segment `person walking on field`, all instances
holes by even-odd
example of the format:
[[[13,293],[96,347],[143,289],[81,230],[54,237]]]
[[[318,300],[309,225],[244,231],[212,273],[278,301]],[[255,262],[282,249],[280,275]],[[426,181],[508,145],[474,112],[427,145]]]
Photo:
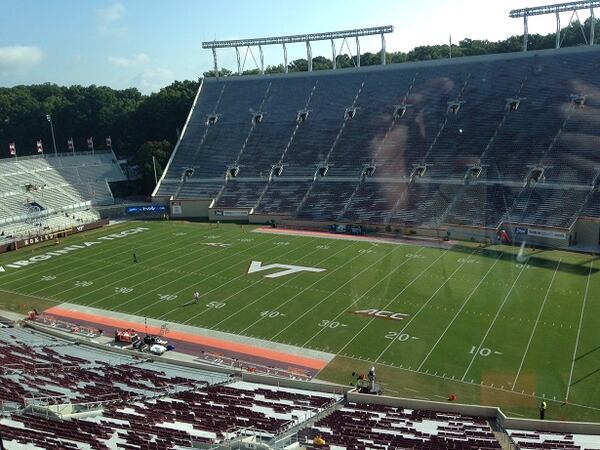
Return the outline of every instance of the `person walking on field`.
[[[547,403],[544,401],[542,401],[540,405],[540,410],[539,408],[540,416],[540,420],[544,420],[545,416],[545,412],[547,407]]]
[[[193,295],[193,298],[195,303],[199,303],[200,293],[197,291],[195,291]]]

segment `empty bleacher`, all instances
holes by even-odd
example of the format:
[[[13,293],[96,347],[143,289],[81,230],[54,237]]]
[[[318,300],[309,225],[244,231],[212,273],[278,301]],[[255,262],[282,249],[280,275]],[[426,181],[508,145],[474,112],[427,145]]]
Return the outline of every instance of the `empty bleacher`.
[[[93,153],[49,155],[0,160],[0,228],[6,236],[11,235],[15,237],[38,233],[40,226],[47,232],[66,228],[75,224],[96,220],[99,216],[90,209],[94,207],[114,204],[114,199],[108,183],[122,181],[126,179],[112,151]],[[67,219],[77,213],[77,218]]]
[[[343,70],[280,75],[204,79],[187,127],[154,195],[187,199],[216,197],[217,206],[255,208],[254,213],[283,215],[302,220],[339,220],[424,227],[457,226],[496,228],[503,221],[568,229],[582,212],[597,217],[596,209],[584,205],[593,201],[600,170],[598,121],[600,117],[600,102],[594,94],[600,84],[598,49],[584,47],[514,54],[494,55]],[[191,179],[221,185],[235,167],[235,181],[226,182],[224,190],[195,187],[182,177],[186,167],[195,169]],[[544,176],[531,180],[533,170],[542,171]],[[282,167],[275,176],[272,167]],[[252,120],[259,112],[262,121]],[[558,208],[566,201],[569,208]]]

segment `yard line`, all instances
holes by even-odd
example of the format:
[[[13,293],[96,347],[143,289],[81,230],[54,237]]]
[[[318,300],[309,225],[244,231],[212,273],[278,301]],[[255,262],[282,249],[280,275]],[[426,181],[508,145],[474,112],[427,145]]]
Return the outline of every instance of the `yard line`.
[[[429,298],[411,317],[404,326],[398,333],[398,335],[402,334],[408,327],[412,322],[425,308],[437,294],[450,280],[467,262],[469,258],[464,258],[464,261],[453,271],[451,275],[445,278],[443,282],[435,291]],[[375,360],[376,364],[381,358],[394,343],[395,341],[393,338]],[[475,249],[469,256],[469,257],[473,255],[476,251]]]
[[[225,282],[203,293],[203,295],[209,294],[237,280],[246,276],[246,272],[242,272],[240,275],[229,279]],[[262,282],[262,278],[248,285],[229,297],[220,301],[224,301],[235,295],[240,293],[260,282]],[[281,257],[298,250],[311,243],[308,241],[298,247],[292,248],[286,252],[277,256]],[[206,309],[181,323],[187,324],[188,322],[210,310],[212,308],[206,308]],[[163,300],[158,300],[136,312],[136,316],[140,312],[162,301]],[[218,275],[217,273],[214,273],[202,279],[203,282]],[[161,319],[174,311],[172,309],[161,316],[157,319]],[[188,289],[191,287],[187,286],[176,292],[177,294]],[[270,248],[264,250],[268,251],[273,250]],[[155,289],[155,290],[159,289],[165,286],[165,285]],[[180,281],[178,280],[174,280],[173,282]],[[259,252],[255,255],[263,253]],[[263,242],[269,242],[271,240]],[[171,282],[166,285],[173,283]]]
[[[479,352],[497,319],[499,316],[504,306],[517,283],[527,264],[523,264],[521,270],[511,286],[499,308],[491,323],[486,332],[479,345],[474,353],[472,358],[461,379],[463,381],[475,360]]]
[[[565,398],[565,402],[567,402],[569,396],[573,373],[575,361],[576,361],[576,355],[578,348],[584,313],[585,308],[588,296],[589,286],[591,277],[591,273],[593,268],[593,259],[590,263],[590,269],[588,273],[588,277],[581,312],[576,341],[573,353],[572,362],[570,370],[566,393]]]
[[[491,266],[471,292],[454,316],[436,342],[432,347],[418,367],[416,371],[420,371],[422,367],[433,352],[437,347],[449,329],[453,324],[463,310],[466,306],[474,294],[479,288],[480,286],[502,257],[502,254],[500,254],[492,266]]]
[[[533,328],[524,353],[521,362],[514,380],[512,386],[512,391],[514,391],[516,384],[524,363],[527,354],[534,335],[536,330],[547,300],[552,286],[562,259],[560,257],[552,278],[547,289],[544,299],[539,311]]]
[[[133,274],[129,276],[108,284],[90,292],[85,293],[79,296],[74,298],[74,300],[83,296],[112,285],[116,283],[121,283],[122,281],[141,274],[150,271],[168,264],[173,264],[174,262],[183,258],[189,258],[190,253],[188,253],[176,258],[170,260],[151,268]],[[272,238],[260,244],[257,244],[245,249],[243,249],[233,254],[227,255],[202,267],[205,268],[210,267],[223,261],[236,256],[242,253],[272,240]],[[180,281],[177,279],[162,285],[150,291],[143,293],[124,303],[117,305],[121,307],[130,302],[175,282]],[[118,294],[114,293],[106,297],[105,297],[85,306],[91,306],[112,297]],[[193,264],[197,264],[199,260],[192,260],[179,267],[184,267]],[[143,280],[131,286],[133,287],[147,283],[147,280]],[[168,269],[163,273],[176,272],[174,269]],[[224,249],[214,253],[218,254],[224,252],[227,248],[222,248]],[[202,248],[200,248],[194,252],[202,251]],[[112,276],[114,273],[106,276]],[[215,255],[207,255],[210,257]]]
[[[37,293],[72,280],[84,278],[91,274],[105,269],[104,265],[83,273],[79,273],[72,277],[44,287],[43,288],[32,292],[33,295]],[[90,294],[115,283],[152,270],[174,261],[173,259],[171,261],[148,268],[124,278],[107,284],[91,291],[86,292],[70,300],[74,300],[86,295]],[[181,248],[177,248],[166,252],[162,251],[158,252],[155,256],[145,259],[144,263],[160,258],[164,258],[168,254],[181,251]],[[99,277],[94,280],[95,282],[102,279],[113,276],[117,273],[121,272],[130,268],[130,266],[126,266],[121,269],[112,272],[103,276]],[[76,285],[72,287],[61,291],[62,294],[77,288]],[[194,254],[203,250],[204,250],[203,246],[186,255]],[[101,298],[95,302],[86,306],[90,306],[106,299],[107,298]],[[94,258],[89,265],[98,263]],[[219,253],[226,250],[225,249],[217,251]],[[170,270],[165,271],[170,273]],[[181,257],[175,259],[181,259]]]
[[[432,267],[441,257],[448,253],[449,249],[445,249],[447,250],[439,256],[425,268],[422,272],[409,283],[397,294],[393,297],[391,301],[386,304],[383,309],[387,309],[401,294],[405,292],[408,287],[409,287],[418,279]],[[348,340],[344,346],[336,352],[337,355],[341,354],[371,323],[376,319],[372,317],[361,329],[361,330],[354,334],[352,338]],[[423,249],[422,247],[419,251]]]
[[[292,281],[296,280],[301,274],[297,274],[296,276],[290,278],[283,283],[272,290],[264,294],[253,301],[238,309],[234,312],[209,328],[213,329],[220,325],[224,322],[230,319],[256,303],[277,290],[285,286]],[[335,253],[331,254],[326,258],[322,260],[316,264],[321,265],[326,261],[336,256],[340,253],[347,250],[352,246],[355,245],[355,242],[347,245]],[[309,256],[322,250],[318,249],[304,256]],[[302,260],[304,257],[299,259]]]
[[[355,280],[359,276],[381,262],[385,257],[395,252],[397,250],[392,248],[392,250],[383,255],[371,264],[369,265],[332,291],[322,299],[322,300],[315,304],[281,330],[271,337],[271,340],[275,338],[309,313],[311,312],[333,295],[345,286]],[[398,266],[394,271],[389,272],[386,276],[375,283],[367,292],[368,292],[375,286],[385,279],[404,264],[410,260],[406,259],[403,263]],[[320,333],[320,329],[313,337]],[[306,343],[301,346],[306,346]]]
[[[113,247],[109,246],[105,251],[90,254],[88,258],[80,258],[89,262],[61,272],[61,275],[80,270],[81,268],[91,266],[98,266],[98,261],[95,256],[110,252],[114,256],[124,254],[131,251],[130,247],[123,251],[115,252]],[[42,288],[32,292],[32,294],[36,294],[45,290],[62,284],[69,281],[84,277],[91,274],[104,269],[104,267],[98,267],[96,268],[82,273],[78,272],[75,276],[68,278],[59,280],[55,283],[44,285]],[[156,240],[152,241],[150,245],[157,249],[156,255],[148,258],[143,262],[150,261],[174,252],[180,251],[180,248],[174,249],[166,252],[155,246],[163,242],[168,241],[172,238],[170,236],[164,239]],[[199,237],[204,237],[206,233],[199,236],[193,236],[184,241],[191,243]],[[62,266],[52,266],[53,272],[57,268]],[[25,277],[38,275],[38,273],[36,272]],[[72,288],[61,292],[62,293],[74,288]]]
[[[327,277],[336,273],[351,263],[356,259],[364,255],[357,253],[358,254],[351,258],[347,261],[342,264],[337,266],[334,270],[328,272],[324,277],[320,279],[315,281],[276,307],[273,311],[279,311],[283,307],[305,292],[306,291],[311,289],[312,287],[321,282]],[[243,334],[249,329],[265,319],[265,317],[259,317],[256,321],[249,325],[237,334]],[[380,259],[376,260],[379,261]]]
[[[25,272],[22,277],[12,278],[3,282],[9,284],[16,282],[21,282],[28,278],[40,275],[40,270],[29,272]],[[56,270],[66,266],[70,266],[73,262],[73,258],[74,254],[65,254],[71,257],[59,260],[65,262],[62,264],[53,264],[51,267],[52,270]],[[78,245],[82,242],[87,241],[84,239],[73,242],[69,241],[69,242],[59,247],[53,247],[53,251],[61,250],[65,247],[73,245]],[[81,266],[77,266],[61,272],[61,274],[70,272],[81,268]],[[114,250],[113,248],[109,246],[97,254],[100,254]],[[13,261],[4,263],[5,264],[10,264],[20,259],[19,257]],[[16,271],[8,274],[20,274]],[[110,234],[106,234],[100,237],[108,236]],[[139,237],[143,237],[144,235],[140,233]],[[114,230],[111,234],[118,232]],[[40,266],[36,265],[39,270]],[[94,263],[90,260],[90,264]],[[146,244],[149,246],[153,244]],[[46,253],[43,251],[39,253]],[[146,239],[140,239],[143,241]],[[119,231],[124,231],[120,229]],[[118,254],[123,252],[119,252]]]

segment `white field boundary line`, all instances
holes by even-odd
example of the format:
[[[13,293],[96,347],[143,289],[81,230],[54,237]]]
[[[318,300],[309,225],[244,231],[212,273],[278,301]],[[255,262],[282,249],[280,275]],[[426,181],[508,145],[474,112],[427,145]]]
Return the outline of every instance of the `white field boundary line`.
[[[296,276],[290,278],[283,283],[277,286],[272,290],[264,294],[253,301],[240,308],[228,316],[213,325],[210,329],[215,329],[224,322],[234,317],[239,314],[246,309],[252,306],[264,298],[271,295],[276,291],[281,288],[286,286],[290,283],[296,280],[301,274],[297,274]],[[352,242],[347,245],[336,252],[319,261],[317,264],[321,265],[330,259],[347,250],[353,246],[356,242]],[[323,250],[318,249],[313,252],[306,256],[308,256]],[[300,259],[301,261],[304,257]]]
[[[125,245],[125,250],[121,251],[115,252],[113,247],[109,246],[97,253],[92,253],[86,258],[79,257],[89,262],[74,267],[70,269],[59,272],[61,275],[70,273],[79,270],[83,267],[93,266],[97,265],[98,260],[94,257],[97,255],[102,255],[105,253],[110,253],[114,256],[125,254],[131,252],[131,245]],[[94,273],[105,268],[102,266],[82,273],[78,273],[76,276],[59,280],[57,282],[43,285],[43,288],[31,292],[35,294],[73,280],[77,278],[82,278]],[[156,249],[156,255],[148,258],[143,262],[155,260],[154,259],[180,250],[179,248],[164,252],[156,246],[173,238],[170,236],[163,239],[155,240],[150,244]],[[52,266],[48,269],[55,271],[66,265],[70,266],[73,260],[69,260],[67,264]],[[202,238],[207,234],[203,234],[199,236],[194,236],[185,239],[185,242],[194,243],[195,239]],[[39,271],[25,276],[17,281],[21,282],[28,277],[40,275]],[[145,235],[149,237],[143,239],[144,241],[147,239],[151,241],[152,237]],[[36,280],[36,285],[40,282]],[[140,236],[144,236],[142,233]],[[235,236],[236,234],[231,235]]]
[[[574,348],[570,371],[567,386],[565,397],[565,402],[567,402],[569,396],[572,379],[576,357],[578,349],[584,314],[585,308],[587,301],[592,269],[593,271],[593,259],[590,263],[590,269],[588,273],[588,277],[583,301],[581,311],[578,329],[577,333],[576,342]]]
[[[148,236],[148,233],[144,234],[141,234],[128,237],[126,242],[131,244],[124,251],[114,252],[112,247],[95,248],[91,251],[98,250],[92,255],[103,255],[108,252],[111,256],[127,253],[131,251],[131,245],[141,248],[149,247],[159,252],[161,250],[156,248],[156,244],[166,241],[172,238],[170,237],[163,239],[153,240],[152,236]],[[76,253],[66,254],[67,258],[61,259],[62,264],[55,264],[50,267],[53,269],[59,269],[76,264],[77,260],[84,260],[89,262],[83,266],[84,267],[88,266],[99,260],[92,258],[75,257]],[[105,234],[101,237],[117,233],[135,225],[139,225],[132,222],[124,222],[119,224],[118,229],[109,230],[111,234]],[[71,245],[78,245],[83,242],[89,241],[90,236],[86,234],[84,237],[72,242],[69,238],[69,242],[54,249],[59,250]],[[6,283],[21,282],[26,279],[35,276],[39,276],[39,270],[38,272],[30,273],[18,278],[12,278],[6,281]],[[185,238],[191,242],[195,239],[204,237],[213,230],[206,230],[206,233]],[[68,273],[81,268],[82,266],[78,266],[61,272],[61,274]],[[107,231],[107,226],[98,230],[91,230],[96,231],[100,234]],[[6,275],[20,274],[16,271],[10,272]],[[150,228],[150,231],[157,231],[155,229]],[[145,222],[140,222],[144,225],[148,224]],[[45,250],[38,253],[45,253]],[[114,229],[118,227],[113,225]],[[10,264],[10,262],[4,264]]]
[[[527,264],[523,264],[521,269],[518,275],[513,282],[509,290],[505,296],[494,317],[485,334],[477,348],[461,379],[463,381],[475,360],[485,341],[493,327],[502,310],[521,276]]]
[[[402,334],[419,315],[429,304],[437,295],[440,290],[450,281],[455,274],[461,270],[468,260],[477,250],[475,250],[469,254],[469,255],[450,275],[446,277],[442,283],[420,307],[410,318],[398,333],[398,335]],[[396,339],[392,339],[375,360],[377,363],[382,357],[391,347],[395,343]]]
[[[563,404],[562,400],[556,400],[546,396],[530,394],[504,389],[498,386],[488,385],[481,383],[466,381],[437,374],[433,374],[428,372],[420,372],[410,368],[402,367],[387,363],[378,362],[377,364],[382,366],[420,375],[442,379],[447,381],[454,382],[479,388],[484,388],[507,394],[543,400],[559,404]],[[587,405],[572,403],[568,404],[577,407],[596,411],[600,411],[600,408]],[[342,355],[343,357],[365,363],[365,362],[373,364],[374,361],[364,358],[353,357],[346,355]]]
[[[23,276],[15,278],[13,277],[7,280],[3,283],[10,284],[17,282],[21,282],[26,279],[31,277],[40,275],[39,271],[34,271],[33,273],[25,272],[24,271]],[[63,264],[58,263],[51,266],[54,269],[59,269],[70,266],[76,262],[71,258],[64,258],[59,261],[63,261]],[[86,242],[86,239],[75,242],[69,242],[57,247],[53,248],[55,251],[64,249],[66,247],[73,245],[78,245],[82,242]],[[109,246],[108,248],[104,248],[97,253],[98,254],[108,253],[113,249]],[[66,270],[60,273],[68,273],[74,270],[80,269],[82,265]],[[141,239],[138,242],[144,241],[151,238],[144,237],[144,233],[137,236]],[[8,277],[12,275],[17,275],[21,272],[15,271],[7,273]],[[45,262],[43,261],[35,265],[39,268]],[[3,263],[4,264],[10,264],[20,260],[18,259],[13,260],[15,261]],[[128,249],[123,252],[113,253],[118,255],[119,254],[131,251]],[[113,230],[113,234],[114,234],[124,230]],[[139,246],[150,246],[154,244],[143,244]],[[63,256],[71,256],[74,254],[66,254]],[[85,265],[86,266],[93,263],[91,260],[90,263]],[[135,240],[135,235],[131,237]],[[105,235],[109,237],[109,234]],[[38,252],[43,253],[45,252]]]
[[[386,309],[394,302],[415,282],[423,275],[446,254],[448,253],[449,249],[446,249],[414,278],[399,292],[387,303],[383,309]],[[340,348],[336,353],[337,356],[346,349],[357,337],[361,335],[364,331],[376,318],[370,318],[364,326],[347,341],[342,348]],[[417,253],[421,251],[425,247],[421,247]],[[348,310],[348,307],[344,312]]]
[[[106,287],[110,286],[137,275],[151,271],[161,267],[170,262],[181,259],[182,255],[180,257],[165,263],[146,268],[129,276],[109,283],[94,290],[86,292],[69,300],[73,301],[74,300],[98,291]],[[94,273],[106,269],[102,266],[84,273],[74,276],[48,286],[45,286],[41,289],[31,292],[34,294],[60,285],[78,278],[83,279]],[[161,259],[172,253],[181,252],[181,248],[177,248],[166,252],[158,252],[155,256],[147,258],[144,262],[152,261],[156,259]],[[104,279],[108,277],[112,277],[116,274],[132,268],[130,266],[126,266],[107,274],[94,279],[94,282]],[[190,253],[187,253],[187,256],[196,254],[206,248],[199,246],[198,248]],[[63,290],[59,293],[63,294],[77,288],[77,286],[73,286],[73,287]],[[227,250],[224,248],[214,253],[219,253]],[[94,304],[104,300],[106,298],[102,298],[93,303]],[[95,264],[95,260],[91,260],[91,264]],[[163,272],[167,273],[171,270],[166,270]],[[208,258],[209,254],[205,257]]]
[[[231,278],[217,286],[202,294],[206,295],[218,290],[225,286],[242,278],[247,274],[244,270],[240,275]],[[310,244],[310,241],[303,243],[297,247],[290,248],[287,252],[277,255],[282,257],[301,249]],[[158,300],[134,313],[136,315],[145,310],[159,303],[163,302],[162,300]],[[236,294],[242,292],[251,287],[258,282],[263,282],[260,278],[257,282],[249,284],[240,290],[236,292]],[[155,291],[176,282],[180,281],[178,278],[157,288],[149,292],[153,292]],[[216,272],[202,279],[202,282],[217,276],[220,275]],[[196,314],[196,315],[181,323],[185,324],[202,314]],[[174,311],[172,309],[158,318],[162,319]],[[265,248],[265,250],[256,254],[259,255],[263,253],[272,251],[272,248]],[[191,288],[187,286],[174,293],[177,294]],[[229,267],[235,267],[239,264],[234,264]],[[212,308],[206,308],[206,310],[210,310]],[[242,260],[240,264],[245,263]],[[264,242],[271,242],[269,240]],[[199,284],[193,285],[198,286]]]
[[[256,247],[270,241],[270,240],[254,245],[247,248],[240,250],[235,253],[226,255],[221,258],[206,265],[202,268],[207,268],[226,260],[235,257]],[[99,290],[112,286],[130,278],[135,277],[147,272],[151,272],[153,268],[149,268],[142,271],[110,283],[95,290],[83,294],[73,299],[75,300],[88,295]],[[143,293],[127,301],[116,306],[116,307],[121,308],[125,305],[143,296],[162,288],[167,285],[180,280],[177,278],[169,283],[160,285],[154,289]],[[187,253],[158,265],[155,267],[161,267],[165,265],[171,265],[176,261],[185,258],[189,259],[192,254],[206,249],[200,248],[191,254]],[[100,302],[103,302],[119,294],[113,293],[94,302],[85,306],[92,306]],[[205,258],[198,260],[192,260],[178,267],[185,267],[193,264],[197,264]],[[129,286],[134,287],[147,283],[146,279]],[[110,276],[127,269],[125,268],[100,278],[106,278],[106,276]],[[218,254],[223,252],[228,248],[224,248],[216,252]],[[168,269],[163,273],[170,273],[174,269]],[[207,259],[214,257],[214,255],[207,255]],[[179,248],[177,251],[181,251]]]
[[[543,301],[537,316],[526,347],[524,352],[516,375],[514,380],[512,384],[512,390],[514,391],[516,385],[521,372],[522,368],[530,347],[531,343],[538,326],[540,318],[543,312],[558,270],[562,260],[560,257],[551,280],[549,284]]]
[[[387,252],[346,281],[328,294],[310,308],[306,310],[299,316],[271,337],[271,340],[275,338],[288,329],[327,300],[341,289],[369,270],[374,266],[380,264],[382,260],[396,251],[396,249],[392,249],[391,251]],[[396,270],[409,261],[409,259],[405,259],[398,267],[376,282],[367,292],[368,292],[381,282],[392,274]],[[310,339],[302,345],[300,346],[305,347],[310,340]],[[313,337],[320,333],[320,329]],[[363,293],[360,298],[367,294]]]
[[[354,257],[350,258],[349,260],[338,266],[333,270],[328,272],[324,277],[314,282],[307,286],[302,290],[295,294],[284,302],[278,305],[273,311],[279,311],[280,309],[288,304],[305,292],[310,289],[317,284],[321,282],[326,278],[338,272],[352,262],[363,255],[361,253],[357,253]],[[261,322],[266,317],[259,317],[256,321],[249,325],[237,334],[243,334],[251,328]],[[375,263],[379,262],[382,258],[378,258]],[[386,254],[390,254],[395,250],[392,250]],[[266,340],[273,340],[274,336],[271,338]]]
[[[489,268],[484,275],[477,284],[472,290],[463,303],[452,319],[448,324],[438,339],[424,358],[418,367],[417,371],[421,370],[423,366],[435,350],[455,321],[459,316],[470,300],[475,293],[502,257],[501,252],[495,261]]]

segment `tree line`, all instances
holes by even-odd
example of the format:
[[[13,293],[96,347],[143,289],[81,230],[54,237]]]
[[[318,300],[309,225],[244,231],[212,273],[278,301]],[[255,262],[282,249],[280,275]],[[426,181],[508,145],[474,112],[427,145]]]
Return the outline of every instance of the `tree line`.
[[[37,85],[21,85],[10,88],[0,88],[0,157],[9,157],[8,144],[15,141],[18,156],[36,154],[36,140],[41,139],[46,153],[53,152],[51,132],[46,116],[50,114],[53,122],[58,152],[67,152],[67,140],[73,138],[76,151],[87,150],[86,139],[93,136],[96,149],[105,148],[104,138],[111,136],[113,148],[119,157],[127,158],[140,166],[142,177],[139,187],[140,193],[148,193],[154,185],[152,155],[156,158],[159,173],[166,163],[177,140],[199,86],[200,80],[175,81],[151,95],[144,95],[134,88],[119,90],[103,86],[92,85],[87,87],[76,85],[67,87],[49,83]],[[506,39],[494,42],[483,40],[464,39],[451,47],[453,58],[467,56],[521,51],[523,36],[513,36]],[[387,61],[391,64],[445,58],[450,57],[450,45],[419,46],[408,52],[392,52],[387,54]],[[574,46],[587,44],[584,35],[589,37],[590,18],[584,23],[574,22],[562,29],[562,46]],[[545,35],[533,34],[528,37],[530,50],[548,49],[555,47],[555,33]],[[332,60],[322,56],[313,57],[313,70],[323,70],[332,68]],[[380,64],[380,53],[361,53],[361,66]],[[354,67],[355,61],[350,55],[342,54],[335,59],[338,68]],[[288,64],[289,72],[306,71],[308,67],[306,59],[298,59]],[[266,67],[266,73],[283,73],[285,68],[281,65]],[[230,69],[222,68],[219,72],[219,76],[235,76]],[[259,69],[246,70],[243,74],[257,74]],[[202,76],[215,77],[214,71],[207,71]],[[596,19],[596,26],[599,30],[600,19]],[[600,44],[600,31],[595,40]]]

